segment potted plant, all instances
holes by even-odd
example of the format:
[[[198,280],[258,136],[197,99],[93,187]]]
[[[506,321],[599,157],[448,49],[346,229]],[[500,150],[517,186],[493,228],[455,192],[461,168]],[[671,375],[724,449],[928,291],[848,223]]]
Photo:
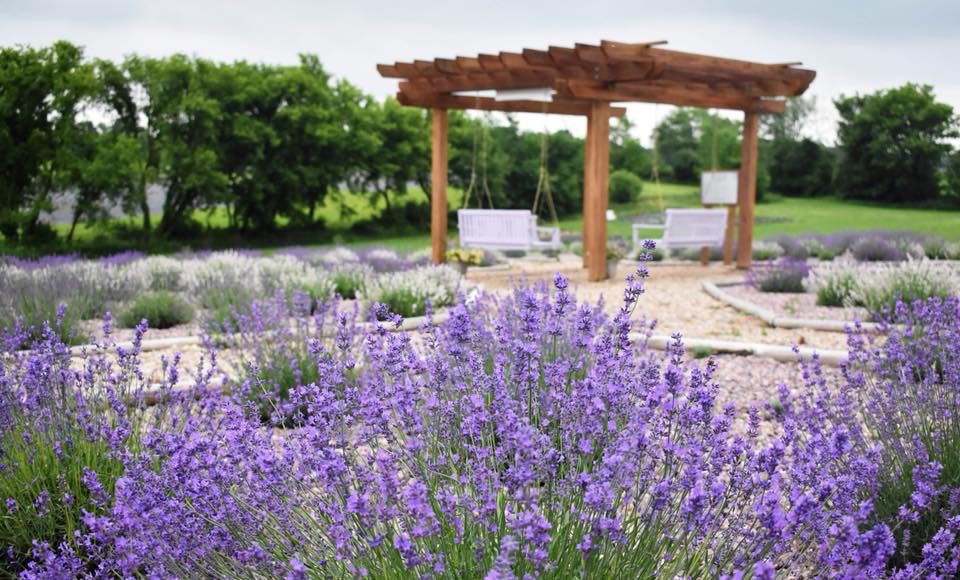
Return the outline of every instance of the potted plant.
[[[608,278],[615,278],[619,261],[625,257],[626,253],[620,246],[606,246],[607,274]]]
[[[480,265],[483,259],[483,252],[480,250],[469,250],[461,248],[456,248],[447,251],[445,256],[449,264],[456,269],[463,275],[465,275],[469,266],[473,265],[476,266]]]

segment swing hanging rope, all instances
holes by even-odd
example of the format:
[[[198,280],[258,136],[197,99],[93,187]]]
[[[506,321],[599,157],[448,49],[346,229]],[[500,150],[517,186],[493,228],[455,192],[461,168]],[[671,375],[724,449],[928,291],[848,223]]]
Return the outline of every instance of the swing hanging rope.
[[[656,186],[656,190],[659,210],[662,214],[664,210],[664,204],[663,200],[661,182],[659,172],[659,160],[658,145],[657,130],[659,122],[659,114],[658,105],[654,104],[654,119],[655,123],[652,135],[653,136],[652,151],[653,156],[652,163],[652,171]]]
[[[559,221],[554,202],[548,167],[548,118],[547,101],[543,101],[544,128],[541,134],[538,183],[536,188],[532,210],[533,214],[538,215],[543,208],[543,204],[546,203],[552,221],[555,227],[559,227]]]
[[[473,134],[473,141],[470,179],[461,205],[461,209],[467,209],[472,195],[477,186],[477,173],[478,157],[480,161],[480,186],[481,190],[478,194],[478,207],[482,210],[485,195],[489,209],[494,209],[492,197],[487,178],[487,127],[484,119],[477,122],[479,123]],[[480,98],[479,93],[475,93],[475,108],[479,110]]]

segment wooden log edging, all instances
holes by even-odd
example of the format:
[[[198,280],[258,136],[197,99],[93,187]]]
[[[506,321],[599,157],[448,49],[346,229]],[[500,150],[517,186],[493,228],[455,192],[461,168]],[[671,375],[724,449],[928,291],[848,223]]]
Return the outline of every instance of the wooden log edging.
[[[704,281],[701,286],[708,295],[749,315],[759,318],[772,327],[791,329],[807,329],[831,332],[845,332],[847,327],[854,327],[856,323],[852,321],[796,318],[780,316],[772,311],[757,305],[749,301],[734,296],[721,289],[725,287],[742,285],[742,282],[716,282]],[[860,322],[861,330],[872,332],[878,331],[878,324],[870,322]]]
[[[785,346],[707,338],[683,337],[682,341],[686,351],[705,348],[716,354],[723,354],[769,358],[784,362],[797,362],[801,360],[808,360],[816,353],[822,364],[834,367],[840,366],[848,357],[848,352],[840,350],[818,349],[807,347],[800,347],[798,352],[794,351],[793,347]],[[663,335],[652,335],[647,342],[649,346],[658,350],[665,350],[675,341],[671,336]],[[643,334],[631,333],[630,338],[637,341],[647,340]]]

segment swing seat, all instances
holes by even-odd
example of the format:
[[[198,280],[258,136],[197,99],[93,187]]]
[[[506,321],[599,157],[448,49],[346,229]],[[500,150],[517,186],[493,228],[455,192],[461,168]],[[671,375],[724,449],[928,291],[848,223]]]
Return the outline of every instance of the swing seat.
[[[537,216],[529,210],[487,209],[459,209],[458,214],[458,224],[460,245],[465,248],[500,250],[560,249],[561,245],[559,228],[537,226]]]
[[[663,229],[663,235],[661,239],[655,240],[657,247],[665,250],[685,248],[718,247],[724,244],[728,212],[725,207],[715,209],[666,209],[665,224],[654,224],[634,223],[632,227],[633,246],[638,248],[642,242],[640,231],[646,229]]]

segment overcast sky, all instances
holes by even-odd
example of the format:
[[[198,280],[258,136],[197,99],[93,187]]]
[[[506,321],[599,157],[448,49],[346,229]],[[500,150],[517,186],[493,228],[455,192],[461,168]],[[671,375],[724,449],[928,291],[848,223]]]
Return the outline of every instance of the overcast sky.
[[[396,92],[396,81],[378,76],[374,65],[396,61],[564,45],[608,39],[629,42],[669,40],[668,48],[772,63],[798,61],[819,72],[807,94],[817,96],[819,107],[809,132],[825,141],[832,141],[835,119],[831,100],[841,94],[865,93],[910,81],[932,84],[939,99],[960,108],[960,0],[873,0],[735,1],[625,1],[537,2],[488,0],[427,2],[420,0],[351,1],[241,0],[0,0],[0,44],[44,45],[61,38],[83,45],[90,56],[118,59],[129,53],[159,56],[180,52],[212,59],[294,63],[301,52],[317,53],[329,71],[380,97]],[[628,109],[638,136],[646,141],[654,121],[670,112],[667,106],[633,105]],[[583,134],[583,120],[550,118],[549,126]],[[535,115],[520,115],[523,126],[539,130],[545,122]]]

